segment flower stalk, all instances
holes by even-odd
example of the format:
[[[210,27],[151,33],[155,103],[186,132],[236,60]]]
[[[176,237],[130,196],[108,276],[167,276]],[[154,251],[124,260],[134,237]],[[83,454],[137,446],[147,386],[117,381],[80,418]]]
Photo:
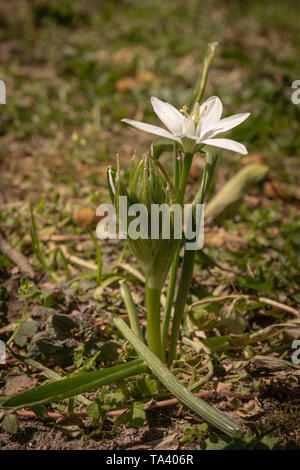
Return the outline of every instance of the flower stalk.
[[[161,359],[162,357],[161,334],[161,329],[160,308],[161,290],[159,289],[150,287],[148,282],[146,280],[146,300],[147,322],[147,336],[149,349]]]
[[[168,365],[170,366],[175,358],[181,322],[183,315],[190,286],[192,278],[195,259],[195,250],[185,250],[184,254],[183,263],[176,300],[172,325],[170,347],[168,357]],[[193,204],[203,204],[214,175],[217,159],[216,155],[209,150],[206,154],[206,161],[201,184],[200,189]]]

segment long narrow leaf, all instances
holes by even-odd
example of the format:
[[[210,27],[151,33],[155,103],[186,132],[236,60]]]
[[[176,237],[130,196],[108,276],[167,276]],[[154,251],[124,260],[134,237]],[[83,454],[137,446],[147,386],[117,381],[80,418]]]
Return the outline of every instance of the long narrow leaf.
[[[139,322],[139,320],[136,308],[129,288],[125,282],[121,280],[120,286],[122,295],[127,311],[131,327],[134,333],[143,341],[145,341],[144,340],[141,328]]]
[[[42,404],[51,402],[55,402],[90,391],[99,387],[117,382],[126,378],[145,372],[147,369],[146,365],[140,360],[134,360],[129,363],[100,370],[81,374],[52,383],[39,386],[33,389],[10,397],[0,404],[2,407],[19,409],[18,408],[31,407]]]
[[[236,211],[236,206],[242,199],[242,198],[249,189],[251,187],[263,179],[269,170],[268,166],[254,163],[243,168],[226,183],[222,188],[209,202],[206,206],[205,213],[205,218],[215,218],[213,219],[224,217],[229,214],[227,213],[234,207]]]
[[[117,327],[126,339],[128,340],[138,353],[141,358],[146,362],[152,371],[169,391],[175,395],[180,401],[204,419],[229,436],[235,438],[239,438],[242,436],[243,432],[239,425],[227,417],[187,390],[176,378],[172,373],[160,360],[130,329],[122,319],[118,318],[113,321]]]
[[[201,100],[203,96],[207,80],[209,69],[212,61],[215,54],[215,50],[218,44],[216,41],[212,43],[208,44],[207,50],[203,60],[203,64],[199,75],[197,79],[193,94],[189,104],[189,109],[192,110],[196,102]]]

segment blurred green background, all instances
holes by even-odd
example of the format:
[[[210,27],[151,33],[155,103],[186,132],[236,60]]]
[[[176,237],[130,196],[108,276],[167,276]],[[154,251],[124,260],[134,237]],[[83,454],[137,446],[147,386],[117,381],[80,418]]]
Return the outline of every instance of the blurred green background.
[[[211,241],[212,253],[234,264],[239,263],[246,271],[249,262],[256,264],[254,278],[268,290],[275,288],[274,273],[275,267],[284,290],[288,284],[294,294],[299,278],[300,216],[300,174],[299,169],[300,137],[299,128],[300,106],[292,103],[292,82],[300,78],[299,58],[300,48],[300,5],[293,0],[266,2],[255,0],[232,1],[215,0],[207,2],[198,0],[70,1],[20,1],[16,3],[1,1],[0,6],[0,78],[7,82],[7,104],[0,107],[1,204],[3,209],[1,221],[14,238],[18,232],[18,244],[26,244],[29,220],[28,201],[32,201],[37,209],[39,234],[59,233],[85,224],[85,218],[93,218],[97,204],[108,200],[104,171],[109,162],[116,163],[116,154],[120,154],[121,165],[125,169],[135,149],[138,156],[149,150],[152,136],[130,129],[119,121],[125,117],[157,123],[150,102],[152,94],[179,107],[188,102],[208,43],[214,41],[220,42],[210,73],[205,97],[218,94],[224,104],[224,115],[250,111],[252,116],[229,136],[244,143],[250,152],[246,158],[223,150],[216,185],[217,189],[243,165],[252,162],[268,163],[270,170],[268,179],[252,190],[236,218],[223,221],[224,229],[245,238],[250,248],[220,252],[220,239]],[[192,178],[196,190],[201,174],[201,159],[195,159]],[[89,207],[81,222],[74,212],[81,206]],[[172,172],[171,157],[165,153],[162,160]]]
[[[261,152],[271,159],[269,163],[280,173],[280,178],[294,185],[299,185],[295,157],[299,156],[300,140],[299,128],[300,106],[294,105],[291,100],[293,81],[300,78],[299,58],[300,46],[300,5],[294,0],[266,2],[254,0],[208,1],[193,0],[75,1],[20,1],[16,3],[0,1],[0,78],[7,82],[7,106],[1,106],[0,130],[2,163],[6,190],[18,198],[24,189],[19,187],[29,179],[28,191],[35,193],[35,184],[45,179],[43,190],[52,192],[52,181],[61,190],[70,194],[81,189],[83,181],[96,186],[103,185],[100,170],[95,169],[99,163],[114,160],[118,151],[123,161],[127,161],[135,147],[139,153],[147,150],[152,137],[127,129],[119,120],[125,116],[149,122],[156,120],[150,104],[150,97],[154,95],[179,107],[189,100],[207,43],[214,41],[220,42],[209,78],[206,96],[217,94],[224,101],[225,114],[251,111],[252,117],[232,132],[232,138],[244,142],[251,153]],[[230,155],[230,161],[236,161],[236,157]]]

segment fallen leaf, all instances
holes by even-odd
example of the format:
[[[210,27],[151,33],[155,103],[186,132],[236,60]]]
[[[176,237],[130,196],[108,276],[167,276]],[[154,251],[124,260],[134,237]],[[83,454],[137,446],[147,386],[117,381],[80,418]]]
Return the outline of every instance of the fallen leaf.
[[[13,413],[14,414],[9,414],[5,416],[1,423],[1,428],[2,426],[3,430],[11,434],[14,434],[18,432],[19,428],[19,420],[17,414]]]
[[[96,215],[96,211],[93,209],[89,207],[85,207],[80,209],[76,212],[73,215],[73,219],[76,225],[82,228],[86,228],[96,223],[99,219]]]
[[[177,450],[179,446],[179,442],[176,434],[172,434],[167,436],[159,443],[153,448],[156,450]]]
[[[135,89],[137,86],[137,82],[135,78],[131,77],[125,77],[116,81],[116,85],[115,83],[116,88],[119,92],[123,92],[131,89]]]
[[[288,185],[280,181],[273,179],[272,180],[266,181],[264,185],[264,191],[265,195],[271,198],[276,199],[289,200],[291,197],[291,193],[290,189]]]
[[[247,155],[244,159],[243,157],[243,166],[245,166],[251,163],[256,163],[263,164],[263,165],[268,163],[268,159],[264,154],[258,153],[255,153]]]
[[[228,382],[229,383],[218,382],[216,390],[219,393],[230,392],[232,387],[232,383]]]
[[[137,72],[136,77],[137,81],[143,83],[153,82],[158,80],[158,77],[152,72],[148,70],[144,69],[139,69]]]
[[[259,403],[256,399],[252,399],[245,403],[240,402],[240,404],[237,410],[237,413],[243,418],[247,418],[252,417],[258,415],[261,411],[262,409]]]
[[[246,248],[248,244],[243,238],[238,236],[238,235],[228,233],[222,228],[218,229],[213,229],[206,232],[205,233],[205,244],[208,246],[213,246],[218,248],[225,245],[225,243],[228,247],[233,244],[239,245]]]
[[[10,377],[7,381],[5,387],[5,395],[6,395],[10,396],[23,391],[32,387],[37,383],[37,380],[29,377],[25,375],[20,375],[16,377]]]

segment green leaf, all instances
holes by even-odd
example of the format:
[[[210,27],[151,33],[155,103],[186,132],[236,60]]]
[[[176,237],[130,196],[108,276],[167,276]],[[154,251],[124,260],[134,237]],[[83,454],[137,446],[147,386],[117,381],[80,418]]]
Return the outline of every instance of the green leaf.
[[[241,437],[243,434],[241,427],[236,423],[187,390],[176,378],[172,373],[148,347],[134,334],[122,319],[117,318],[113,321],[123,335],[132,345],[136,350],[139,355],[148,365],[152,371],[169,391],[175,395],[180,401],[204,419],[231,437]]]
[[[218,45],[217,41],[209,44],[208,45],[203,61],[203,64],[199,75],[196,82],[192,97],[189,104],[189,109],[192,110],[196,102],[201,100],[203,96],[207,80],[209,69],[214,56],[216,47]]]
[[[118,425],[123,425],[128,423],[133,426],[138,427],[142,426],[144,423],[146,418],[146,414],[144,408],[144,404],[140,402],[135,402],[130,405],[130,408],[115,419],[115,424]]]
[[[235,211],[245,193],[255,184],[264,178],[270,168],[260,164],[253,163],[253,164],[248,165],[242,169],[225,184],[222,188],[208,203],[205,210],[205,217],[219,218],[223,218],[230,214],[233,210]]]
[[[230,336],[226,335],[225,336],[213,337],[208,338],[204,340],[203,341],[204,344],[209,347],[212,347],[224,345],[228,342]]]
[[[2,407],[15,408],[31,407],[45,403],[59,401],[69,397],[78,395],[103,386],[120,381],[128,377],[140,374],[146,371],[146,367],[142,360],[135,360],[128,363],[97,371],[89,372],[61,380],[57,382],[39,386],[31,390],[10,397],[0,404]]]
[[[99,406],[98,402],[95,401],[88,405],[86,409],[87,414],[95,420],[99,418],[100,414]]]
[[[39,405],[32,407],[32,411],[41,419],[43,419],[47,418],[47,414],[48,415],[46,407],[43,405]]]
[[[18,416],[16,413],[12,413],[7,415],[2,419],[1,426],[3,430],[11,434],[14,434],[18,432],[19,428],[19,421]]]
[[[201,186],[197,194],[193,203],[193,207],[197,204],[203,204],[206,196],[210,188],[215,175],[216,167],[218,160],[218,156],[213,150],[207,149],[205,153],[205,166]]]
[[[267,436],[267,435],[262,437],[260,442],[261,442],[269,448],[269,450],[272,450],[273,448],[277,443],[279,439],[278,437]]]
[[[296,294],[291,297],[298,303],[300,303],[300,293]]]
[[[21,347],[25,346],[28,342],[28,337],[31,338],[36,333],[38,329],[37,322],[33,321],[25,321],[17,334],[14,339],[15,344],[16,344]]]
[[[209,450],[223,450],[228,447],[228,446],[232,441],[225,437],[213,436],[212,436],[207,439],[206,439],[204,443],[200,445],[201,450],[202,449]]]
[[[144,408],[144,404],[140,402],[134,402],[132,405],[131,416],[130,423],[134,426],[138,427],[143,425],[145,421],[146,418],[146,414]]]
[[[161,155],[163,153],[166,151],[167,151],[171,152],[173,148],[174,143],[171,139],[165,138],[162,137],[154,141],[152,145],[152,155],[156,158],[158,159]]]
[[[139,320],[135,304],[133,299],[129,288],[125,282],[121,281],[120,285],[121,289],[121,293],[127,310],[128,316],[130,322],[131,328],[136,335],[143,341],[144,341],[143,335],[139,322]]]
[[[146,377],[130,382],[128,386],[128,390],[131,396],[135,398],[142,398],[144,394],[145,395],[149,395],[153,396],[157,391],[157,384],[155,380],[152,380],[148,377]]]
[[[274,288],[274,280],[272,279],[268,281],[261,280],[260,277],[256,279],[250,276],[245,276],[247,277],[241,277],[237,280],[241,286],[261,292],[272,291]]]

